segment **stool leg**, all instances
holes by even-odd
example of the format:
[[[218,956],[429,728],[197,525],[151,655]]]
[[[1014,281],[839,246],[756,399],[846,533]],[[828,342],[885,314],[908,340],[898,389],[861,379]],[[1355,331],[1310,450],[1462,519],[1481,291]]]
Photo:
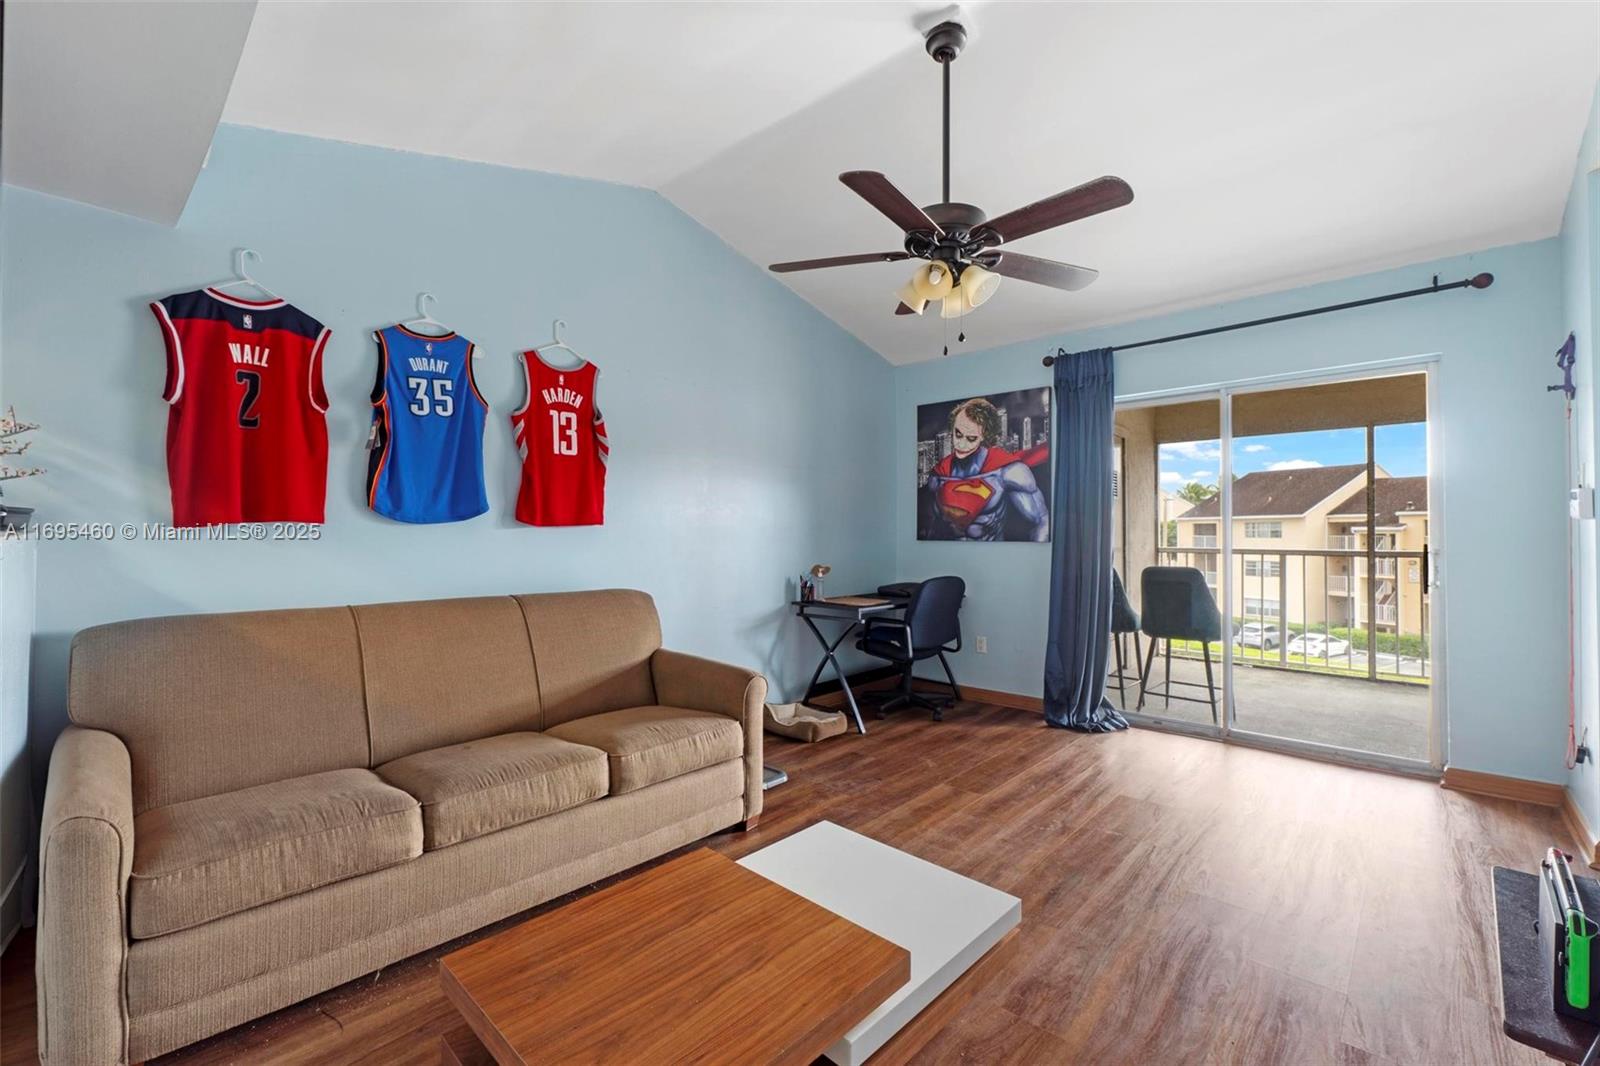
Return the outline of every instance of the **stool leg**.
[[[1165,680],[1163,693],[1165,702],[1164,707],[1170,710],[1170,690],[1171,680],[1170,676],[1171,654],[1171,640],[1169,636],[1165,642],[1164,660],[1165,666]]]
[[[1134,660],[1136,667],[1141,660],[1142,654],[1140,643],[1140,633],[1136,629],[1133,634],[1134,650],[1135,651]],[[1140,684],[1139,701],[1142,706],[1143,699],[1143,677],[1139,678]]]
[[[1219,719],[1215,688],[1213,682],[1212,667],[1209,655],[1209,642],[1203,642],[1203,650],[1208,692],[1214,725],[1219,725]]]
[[[1140,694],[1136,709],[1143,710],[1148,689],[1148,677],[1152,668],[1157,644],[1156,638],[1153,637],[1149,650],[1144,662],[1140,677]]]
[[[1113,635],[1113,640],[1119,696],[1122,706],[1126,707],[1126,698],[1124,674],[1125,670],[1124,662],[1125,658],[1125,641],[1124,634],[1118,633]]]

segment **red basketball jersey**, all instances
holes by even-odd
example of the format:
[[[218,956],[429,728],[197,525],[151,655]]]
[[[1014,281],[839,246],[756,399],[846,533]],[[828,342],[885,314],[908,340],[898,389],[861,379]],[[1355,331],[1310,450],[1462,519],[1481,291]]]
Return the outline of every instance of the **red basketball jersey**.
[[[523,464],[515,518],[526,524],[549,526],[602,524],[609,444],[603,417],[594,399],[599,369],[587,361],[575,369],[560,369],[545,363],[536,350],[522,352],[528,392],[526,405],[511,416],[512,430]]]
[[[169,296],[150,305],[162,328],[168,360],[164,399],[170,404],[166,450],[175,527],[248,522],[323,522],[328,448],[321,358],[331,331],[284,300],[249,301],[207,289]]]

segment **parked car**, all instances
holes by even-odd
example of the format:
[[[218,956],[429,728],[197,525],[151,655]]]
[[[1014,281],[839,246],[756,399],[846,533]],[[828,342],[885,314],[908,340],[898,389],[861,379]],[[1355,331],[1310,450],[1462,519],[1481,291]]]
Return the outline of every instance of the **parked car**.
[[[1351,650],[1349,642],[1345,640],[1320,633],[1305,633],[1291,640],[1286,648],[1290,655],[1321,659],[1348,656]]]
[[[1256,648],[1265,650],[1277,647],[1280,641],[1280,636],[1277,627],[1252,622],[1242,624],[1236,632],[1235,643],[1242,648]]]

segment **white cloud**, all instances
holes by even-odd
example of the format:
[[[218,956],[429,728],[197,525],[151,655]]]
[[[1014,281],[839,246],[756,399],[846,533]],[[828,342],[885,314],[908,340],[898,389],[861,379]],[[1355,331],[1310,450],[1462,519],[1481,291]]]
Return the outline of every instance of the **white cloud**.
[[[1190,476],[1191,480],[1203,482],[1212,482],[1216,480],[1218,475],[1216,470],[1203,470],[1194,472]]]
[[[1271,471],[1293,470],[1317,468],[1324,466],[1320,461],[1304,459],[1291,459],[1273,462],[1267,465],[1265,469]]]
[[[1175,471],[1166,471],[1161,473],[1159,481],[1173,483],[1182,483],[1184,479],[1183,475]]]
[[[1161,444],[1160,451],[1164,458],[1180,458],[1196,460],[1220,459],[1220,446],[1215,442],[1181,442]]]
[[[1266,452],[1271,450],[1270,446],[1263,444],[1247,444],[1242,446],[1240,450],[1245,453],[1259,453]]]

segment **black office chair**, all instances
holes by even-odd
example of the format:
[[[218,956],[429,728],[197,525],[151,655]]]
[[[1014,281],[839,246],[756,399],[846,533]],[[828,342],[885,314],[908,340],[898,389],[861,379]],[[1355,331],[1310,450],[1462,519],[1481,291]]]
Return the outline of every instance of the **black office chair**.
[[[1158,642],[1165,642],[1165,682],[1161,693],[1168,708],[1173,698],[1190,702],[1209,703],[1214,724],[1218,722],[1218,708],[1208,642],[1221,640],[1222,629],[1219,609],[1201,571],[1191,567],[1148,567],[1141,574],[1142,632],[1152,641],[1140,677],[1141,690],[1137,709],[1142,710],[1150,690],[1149,677]],[[1192,682],[1173,682],[1171,678],[1171,642],[1175,639],[1201,642],[1206,676],[1205,686]],[[1173,684],[1207,689],[1208,699],[1171,695]]]
[[[1139,638],[1140,632],[1140,616],[1132,607],[1119,574],[1113,569],[1113,581],[1111,615],[1111,630],[1116,669],[1109,677],[1116,682],[1122,707],[1127,708],[1125,685],[1128,680],[1141,681],[1140,670],[1143,656]],[[1132,660],[1133,673],[1129,673],[1126,655],[1126,636],[1131,633],[1133,637],[1134,653]]]
[[[965,582],[960,577],[944,576],[923,581],[911,595],[900,619],[869,617],[856,647],[868,654],[902,667],[901,683],[892,698],[879,707],[880,713],[904,705],[921,706],[931,711],[933,720],[942,720],[944,705],[963,698],[944,653],[961,650],[959,610],[964,597]],[[952,693],[950,697],[928,697],[913,690],[913,669],[916,662],[937,657],[945,671]]]

